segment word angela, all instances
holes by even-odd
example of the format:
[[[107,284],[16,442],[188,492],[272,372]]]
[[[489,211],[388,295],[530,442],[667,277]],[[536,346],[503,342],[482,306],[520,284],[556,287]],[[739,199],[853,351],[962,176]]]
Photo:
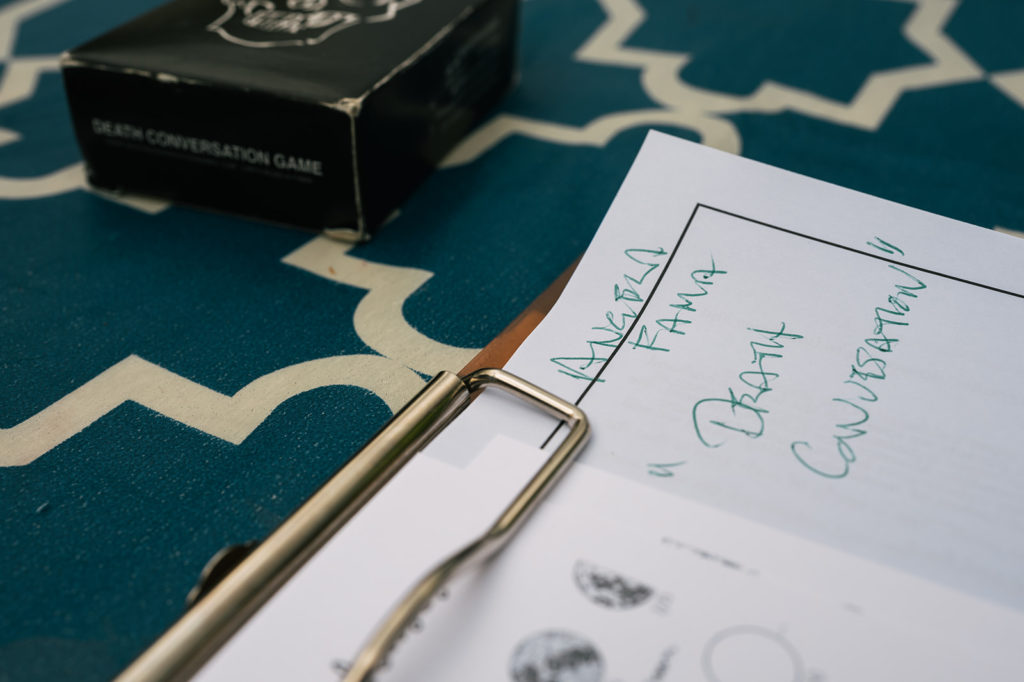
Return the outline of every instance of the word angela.
[[[574,378],[594,382],[602,381],[599,375],[605,365],[624,343],[634,349],[666,352],[670,349],[657,343],[662,333],[685,335],[685,326],[692,323],[691,314],[696,311],[693,299],[707,295],[714,277],[727,273],[717,268],[712,257],[710,267],[693,270],[689,276],[695,292],[677,292],[675,302],[668,305],[669,311],[651,325],[640,323],[639,316],[643,314],[646,303],[658,285],[654,284],[646,295],[642,293],[650,276],[665,264],[660,260],[668,254],[663,248],[653,249],[627,249],[623,254],[639,267],[623,274],[620,281],[612,286],[612,304],[605,314],[605,324],[592,327],[591,330],[599,333],[586,341],[588,351],[582,355],[553,357],[550,361],[559,366],[559,372]]]
[[[629,334],[638,314],[638,309],[647,298],[642,293],[648,277],[662,267],[667,252],[661,247],[654,249],[626,249],[624,254],[631,264],[626,267],[630,269],[621,275],[621,279],[612,286],[612,301],[604,315],[604,323],[590,328],[599,333],[586,341],[587,351],[581,355],[550,358],[559,368],[558,372],[574,378],[589,381],[602,381],[597,377],[602,367],[612,356],[625,336]],[[647,326],[640,327],[638,342],[648,337]]]

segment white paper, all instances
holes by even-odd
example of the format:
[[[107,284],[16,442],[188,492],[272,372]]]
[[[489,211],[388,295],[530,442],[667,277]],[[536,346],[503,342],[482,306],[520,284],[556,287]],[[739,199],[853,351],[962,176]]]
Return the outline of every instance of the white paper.
[[[425,615],[423,631],[404,642],[382,680],[494,680],[576,682],[660,680],[713,682],[817,680],[1017,680],[1023,668],[1019,645],[1022,628],[1019,614],[850,556],[632,483],[595,469],[581,468],[572,474],[492,569],[457,588],[451,600]],[[530,458],[530,447],[499,437],[481,455],[495,471]]]
[[[339,672],[401,595],[433,565],[487,528],[532,474],[545,455],[529,448],[524,457],[494,459],[482,457],[463,470],[433,458],[421,456],[415,458],[338,533],[215,655],[194,679],[201,680],[338,680]]]
[[[591,420],[595,436],[578,465],[516,541],[485,573],[461,583],[398,653],[387,680],[610,682],[633,680],[1024,680],[1024,504],[1020,430],[1024,363],[1016,349],[1024,329],[1024,242],[652,133],[560,301],[509,364],[508,369],[580,404]],[[284,588],[203,671],[202,679],[335,678],[391,601],[435,560],[490,522],[552,440],[553,422],[504,396],[485,394]]]
[[[489,568],[456,582],[423,616],[421,627],[404,637],[378,681],[485,680],[520,682],[615,682],[659,680],[682,682],[795,681],[1019,680],[1024,664],[1019,646],[1024,630],[1020,613],[641,485],[590,467],[574,469],[510,546]],[[541,450],[498,436],[462,472],[432,458],[419,458],[343,530],[216,655],[197,678],[201,680],[337,679],[379,617],[415,577],[491,517],[543,458]]]
[[[594,436],[583,463],[993,601],[1024,609],[1024,511],[1022,446],[1024,358],[1018,348],[1024,332],[1024,242],[652,132],[596,236],[558,304],[506,367],[560,395],[575,398],[594,423]],[[549,436],[548,426],[503,400],[489,397],[449,438],[488,440],[497,423],[526,442],[540,446]],[[587,343],[617,339],[616,325],[632,330],[617,347]],[[437,451],[452,462],[474,449],[447,447]]]

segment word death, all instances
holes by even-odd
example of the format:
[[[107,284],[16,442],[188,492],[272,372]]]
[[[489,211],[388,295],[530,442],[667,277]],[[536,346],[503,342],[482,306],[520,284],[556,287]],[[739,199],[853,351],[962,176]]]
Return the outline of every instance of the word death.
[[[748,344],[753,355],[747,369],[739,372],[738,380],[746,389],[737,389],[744,392],[739,394],[731,387],[727,389],[728,397],[705,398],[697,402],[692,409],[692,417],[697,437],[706,447],[717,448],[724,444],[730,436],[737,434],[753,439],[760,438],[765,432],[765,415],[769,410],[760,403],[763,397],[773,390],[772,385],[780,376],[779,372],[770,370],[770,363],[781,359],[787,342],[803,339],[802,335],[786,331],[786,325],[784,321],[775,329],[747,329],[755,334],[755,339]]]

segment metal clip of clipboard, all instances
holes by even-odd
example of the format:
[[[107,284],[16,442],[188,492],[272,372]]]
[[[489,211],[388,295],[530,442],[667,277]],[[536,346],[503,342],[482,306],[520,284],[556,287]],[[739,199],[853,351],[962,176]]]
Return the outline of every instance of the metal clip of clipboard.
[[[450,578],[487,560],[503,548],[565,472],[591,434],[586,417],[577,406],[501,369],[480,369],[463,378],[449,372],[441,372],[342,468],[185,614],[117,678],[118,682],[144,682],[182,680],[192,676],[256,611],[420,450],[465,408],[473,396],[486,387],[495,387],[516,396],[568,425],[567,436],[486,532],[433,568],[395,606],[357,656],[343,682],[368,681],[402,633]]]

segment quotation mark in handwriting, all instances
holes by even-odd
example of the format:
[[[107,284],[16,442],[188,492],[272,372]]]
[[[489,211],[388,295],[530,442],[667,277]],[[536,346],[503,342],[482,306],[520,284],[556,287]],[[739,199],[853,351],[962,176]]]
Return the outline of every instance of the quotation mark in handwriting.
[[[881,238],[876,236],[873,241],[866,242],[867,245],[892,256],[897,254],[901,256],[905,255],[903,251],[894,245]]]
[[[677,461],[679,462],[663,463],[648,463],[648,474],[656,477],[665,478],[672,477],[676,474],[672,469],[679,467],[685,464],[685,461]]]

